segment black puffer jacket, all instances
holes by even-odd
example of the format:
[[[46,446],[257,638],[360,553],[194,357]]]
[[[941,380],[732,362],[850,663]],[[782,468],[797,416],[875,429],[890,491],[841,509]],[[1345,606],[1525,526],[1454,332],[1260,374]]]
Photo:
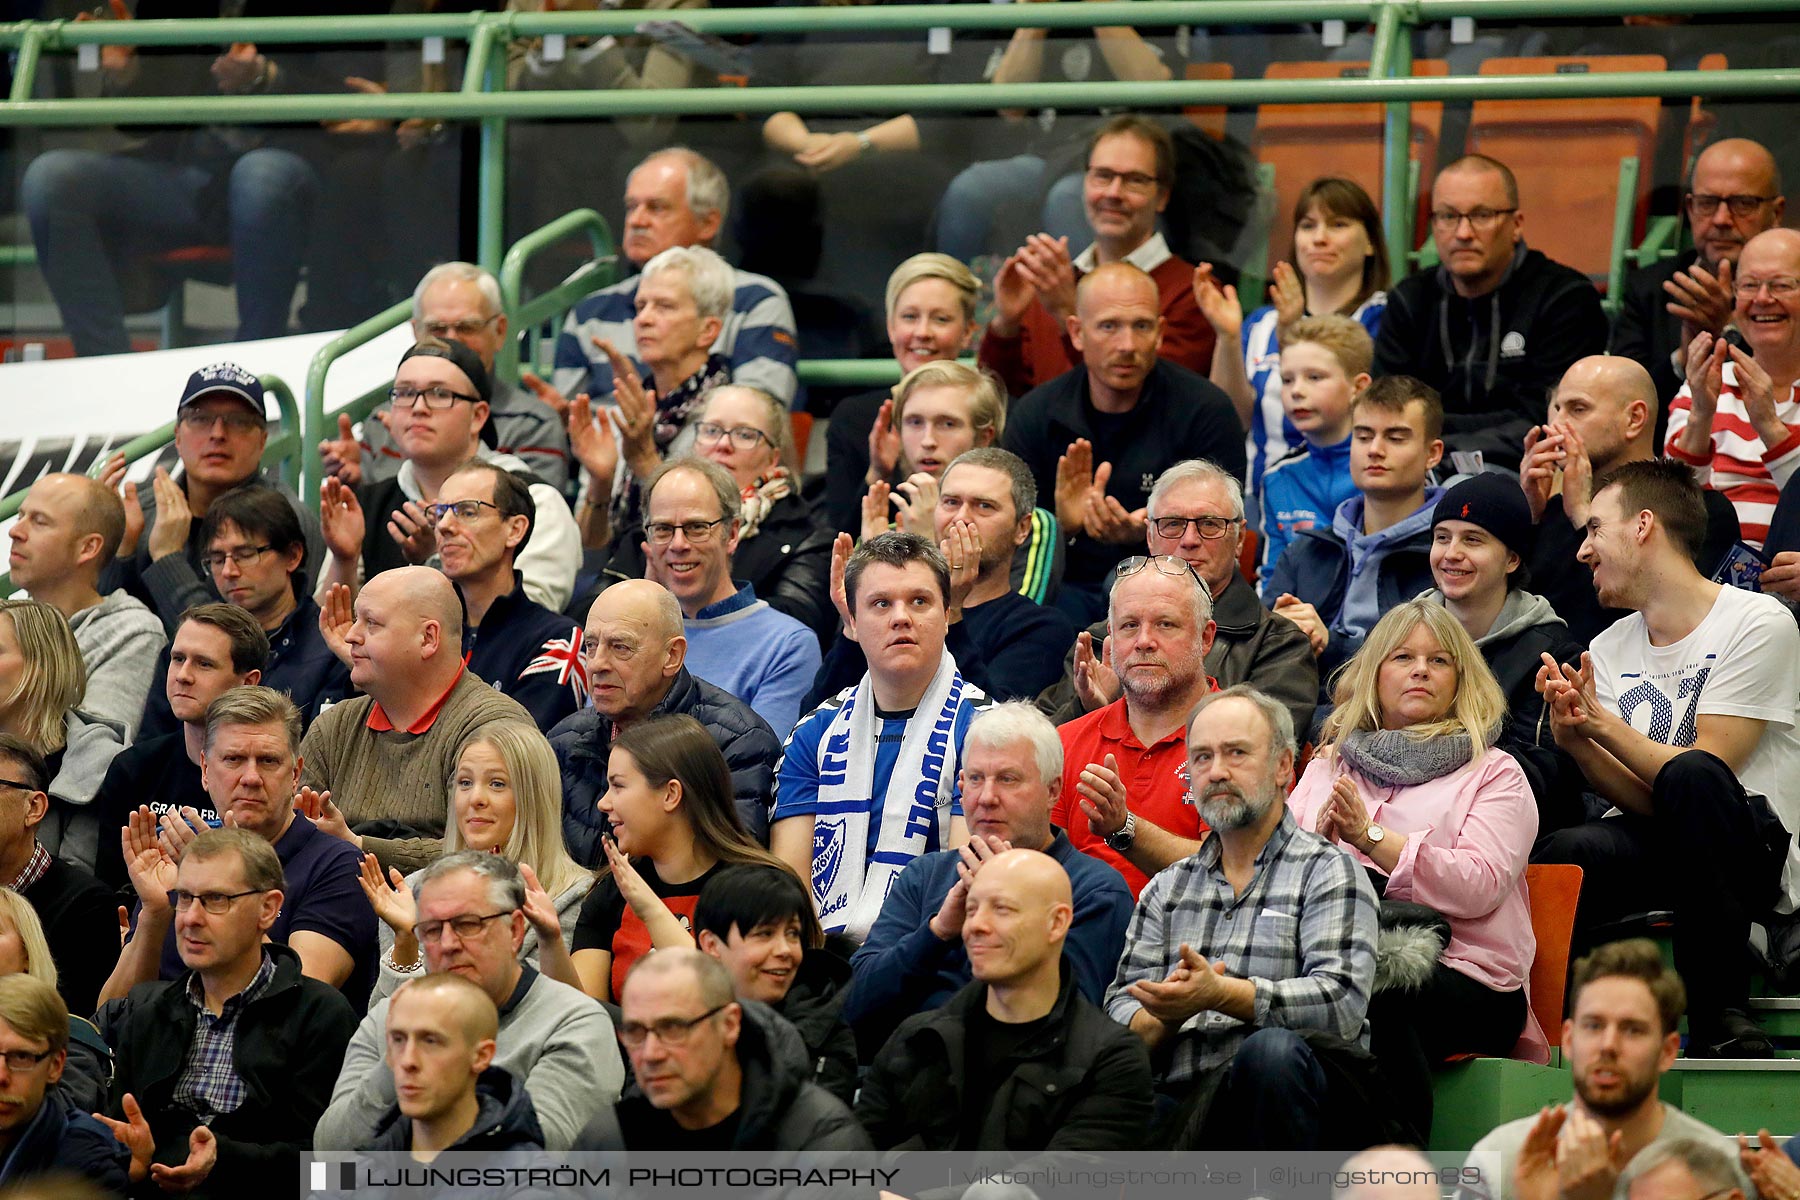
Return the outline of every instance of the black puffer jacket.
[[[769,806],[776,764],[781,752],[781,743],[767,723],[743,702],[714,685],[696,678],[683,666],[673,680],[670,689],[650,715],[684,713],[694,717],[709,731],[730,767],[738,811],[748,833],[760,843],[767,844]],[[549,733],[561,772],[564,802],[563,829],[566,846],[577,863],[598,868],[603,858],[600,840],[608,825],[596,805],[603,791],[613,735],[612,720],[589,708],[564,719]]]
[[[807,1063],[787,1045],[796,1035],[771,1008],[746,1000],[736,1052],[742,1072],[738,1126],[732,1150],[761,1151],[858,1151],[871,1149],[869,1139],[848,1106],[808,1078]],[[615,1107],[619,1145],[596,1144],[597,1149],[654,1150],[666,1148],[657,1144],[667,1124],[640,1091],[623,1097]]]
[[[975,980],[943,1006],[907,1018],[879,1054],[865,1079],[855,1113],[879,1149],[953,1150],[972,1124],[979,1127],[976,1149],[1015,1151],[1128,1151],[1141,1147],[1151,1123],[1152,1079],[1148,1055],[1141,1040],[1080,994],[1065,959],[1059,995],[1045,1029],[1018,1052],[984,1113],[963,1112],[959,1101],[966,1087],[966,1038],[970,1017],[986,1003],[987,985]]]
[[[829,569],[834,533],[816,520],[812,506],[793,493],[775,502],[754,536],[741,540],[732,558],[732,579],[751,583],[758,598],[813,630],[826,645],[837,632],[839,621],[829,594]],[[614,539],[611,556],[596,589],[576,605],[583,616],[595,595],[617,581],[645,577],[644,528],[634,523]]]
[[[848,1104],[854,1101],[857,1085],[857,1049],[854,1033],[841,1017],[852,974],[850,964],[827,949],[807,949],[789,993],[775,1010],[800,1033],[813,1067],[812,1080]]]
[[[481,1151],[542,1150],[544,1137],[528,1093],[505,1068],[489,1066],[477,1080],[476,1087],[479,1107],[476,1121],[467,1132],[447,1149],[451,1151]],[[358,1149],[377,1152],[402,1152],[411,1150],[412,1131],[410,1119],[403,1117],[397,1104],[383,1120],[370,1142]]]

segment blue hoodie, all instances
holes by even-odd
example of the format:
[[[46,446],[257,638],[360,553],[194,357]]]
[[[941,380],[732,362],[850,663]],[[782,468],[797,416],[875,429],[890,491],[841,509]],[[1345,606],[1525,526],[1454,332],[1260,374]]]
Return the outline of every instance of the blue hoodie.
[[[1350,472],[1350,436],[1330,446],[1318,446],[1309,442],[1290,452],[1267,470],[1262,482],[1261,511],[1261,555],[1258,573],[1259,585],[1266,582],[1294,533],[1320,525],[1348,499],[1358,494]],[[1265,594],[1264,603],[1273,599]]]
[[[1375,534],[1362,535],[1365,497],[1359,493],[1344,501],[1336,510],[1332,528],[1350,549],[1350,571],[1342,605],[1330,624],[1334,634],[1347,636],[1360,644],[1381,617],[1383,608],[1378,589],[1382,561],[1390,551],[1419,534],[1429,535],[1436,503],[1443,492],[1442,488],[1426,487],[1423,504],[1405,519]]]

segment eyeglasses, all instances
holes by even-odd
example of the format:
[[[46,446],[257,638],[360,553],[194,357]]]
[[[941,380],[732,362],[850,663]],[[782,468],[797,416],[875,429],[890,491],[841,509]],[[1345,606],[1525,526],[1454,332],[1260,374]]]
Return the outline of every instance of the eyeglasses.
[[[422,398],[429,410],[448,410],[457,400],[465,401],[472,404],[478,402],[480,398],[457,392],[444,385],[434,385],[423,388],[411,385],[396,384],[389,389],[389,398],[395,408],[404,410],[416,407],[417,401]]]
[[[743,450],[753,450],[759,442],[767,442],[773,449],[775,442],[760,430],[749,426],[726,427],[712,422],[702,421],[695,426],[697,444],[714,444],[728,436],[736,447]]]
[[[430,920],[415,924],[412,928],[415,938],[422,944],[439,941],[445,928],[449,928],[459,941],[466,941],[480,935],[488,923],[511,915],[517,909],[510,909],[483,916],[464,915],[445,920]]]
[[[646,525],[646,531],[651,541],[661,546],[671,542],[677,529],[681,531],[688,542],[695,545],[710,542],[717,527],[725,523],[726,518],[722,517],[712,521],[694,521],[682,523],[678,525],[666,522],[651,522]]]
[[[236,899],[265,892],[270,889],[254,889],[228,894],[211,892],[198,894],[175,888],[166,893],[169,904],[177,912],[186,911],[197,901],[208,914],[221,915],[228,911]]]
[[[454,514],[459,521],[467,522],[472,521],[480,516],[482,508],[491,508],[497,512],[501,511],[497,505],[488,502],[470,499],[454,502],[434,503],[425,506],[425,511],[432,525],[440,524],[446,516]]]
[[[1140,572],[1148,566],[1153,566],[1161,574],[1173,577],[1187,576],[1204,590],[1205,586],[1190,564],[1178,557],[1170,555],[1130,556],[1118,564],[1116,577],[1122,579]]]
[[[1127,192],[1147,193],[1155,189],[1160,182],[1156,176],[1140,172],[1119,172],[1105,168],[1089,168],[1086,174],[1087,181],[1098,188],[1105,189],[1119,182]]]
[[[204,410],[190,410],[180,414],[178,421],[183,428],[192,432],[210,432],[217,424],[222,423],[228,433],[243,434],[266,429],[266,422],[261,416],[243,411],[215,412]]]
[[[1170,516],[1155,518],[1152,523],[1159,537],[1173,541],[1183,537],[1189,525],[1193,525],[1203,539],[1215,540],[1225,537],[1235,526],[1243,523],[1244,518],[1227,518],[1215,516],[1206,516],[1187,518]]]
[[[425,322],[420,326],[427,335],[441,339],[470,337],[474,335],[498,319],[499,312],[485,318],[471,319],[455,322]]]
[[[0,787],[15,789],[27,792],[35,792],[41,789],[20,781],[4,778],[0,778]]]
[[[229,551],[210,552],[203,558],[209,569],[215,572],[222,570],[228,560],[240,567],[245,567],[259,560],[262,555],[273,549],[272,545],[266,544],[254,547],[239,547]]]
[[[1517,212],[1517,207],[1497,209],[1485,207],[1480,207],[1466,213],[1453,210],[1433,210],[1430,215],[1434,229],[1442,233],[1454,233],[1466,219],[1476,232],[1487,232],[1496,228],[1504,217]]]
[[[1684,196],[1685,206],[1696,216],[1711,217],[1723,203],[1728,206],[1732,216],[1739,218],[1746,218],[1754,215],[1774,198],[1745,194],[1736,194],[1728,196],[1689,193]]]
[[[27,1072],[37,1067],[54,1054],[54,1049],[41,1052],[34,1052],[23,1050],[9,1050],[0,1055],[9,1071],[15,1073]]]
[[[664,1018],[647,1024],[639,1022],[623,1022],[617,1028],[619,1040],[627,1047],[633,1049],[641,1047],[651,1033],[655,1034],[661,1043],[667,1046],[678,1046],[685,1043],[695,1028],[727,1007],[728,1001],[692,1019]]]
[[[1740,299],[1749,299],[1766,287],[1772,297],[1783,298],[1791,297],[1800,291],[1800,280],[1790,276],[1767,279],[1740,279],[1735,281],[1734,286],[1735,295]]]

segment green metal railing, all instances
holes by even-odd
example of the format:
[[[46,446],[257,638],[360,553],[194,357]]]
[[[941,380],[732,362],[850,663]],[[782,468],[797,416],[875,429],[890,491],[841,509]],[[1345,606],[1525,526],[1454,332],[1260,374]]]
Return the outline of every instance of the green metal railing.
[[[340,334],[318,350],[309,364],[301,427],[308,435],[300,449],[301,479],[298,491],[307,503],[317,507],[323,472],[319,443],[322,439],[335,436],[335,416],[327,418],[324,409],[326,379],[333,365],[345,355],[411,319],[411,302],[408,298]],[[364,419],[387,398],[387,386],[383,385],[364,394],[340,409],[355,421]]]
[[[519,334],[528,338],[527,360],[536,365],[539,329],[546,322],[555,320],[580,300],[615,281],[617,274],[617,260],[609,227],[600,214],[589,208],[572,211],[519,239],[506,254],[498,274],[504,304],[514,336],[508,338],[495,363],[496,375],[505,380],[517,379],[519,361]],[[587,234],[592,258],[554,288],[527,301],[524,297],[524,273],[527,263],[536,255],[578,234]]]

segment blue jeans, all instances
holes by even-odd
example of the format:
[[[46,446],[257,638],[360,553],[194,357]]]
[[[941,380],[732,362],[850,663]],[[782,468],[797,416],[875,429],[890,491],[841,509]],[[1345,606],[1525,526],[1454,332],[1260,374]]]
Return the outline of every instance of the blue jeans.
[[[1026,234],[1040,229],[1053,237],[1069,237],[1071,256],[1080,253],[1092,239],[1084,208],[1082,174],[1070,173],[1046,185],[1047,163],[1036,155],[1020,155],[1013,158],[975,163],[955,176],[946,189],[938,209],[938,250],[966,262],[986,252],[1010,254]],[[1036,229],[1017,230],[1036,223]]]
[[[206,168],[161,160],[81,150],[52,150],[37,157],[26,170],[20,190],[40,265],[78,355],[128,352],[119,275],[135,258],[185,245],[230,242],[242,340],[286,334],[289,312],[307,242],[318,177],[306,160],[287,150],[264,148],[247,152],[230,163],[224,215],[208,212],[203,197],[216,176]]]

